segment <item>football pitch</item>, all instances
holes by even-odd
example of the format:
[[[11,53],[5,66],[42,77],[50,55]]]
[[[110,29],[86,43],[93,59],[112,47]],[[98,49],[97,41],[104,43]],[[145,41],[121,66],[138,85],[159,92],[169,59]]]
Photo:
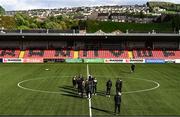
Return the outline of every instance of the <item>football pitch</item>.
[[[91,102],[92,107],[91,108],[93,116],[98,115],[113,115],[114,111],[114,103],[113,96],[115,93],[115,83],[118,77],[123,81],[121,111],[121,115],[180,115],[180,64],[136,64],[136,68],[135,73],[130,73],[130,64],[62,64],[0,64],[0,115],[85,115],[89,116],[89,100],[86,98],[80,98],[77,93],[77,90],[72,87],[72,76],[82,74],[86,79],[88,74],[90,74],[97,78],[98,82],[97,89],[97,95],[92,97]],[[113,83],[112,92],[111,98],[105,97],[106,83],[110,78]]]

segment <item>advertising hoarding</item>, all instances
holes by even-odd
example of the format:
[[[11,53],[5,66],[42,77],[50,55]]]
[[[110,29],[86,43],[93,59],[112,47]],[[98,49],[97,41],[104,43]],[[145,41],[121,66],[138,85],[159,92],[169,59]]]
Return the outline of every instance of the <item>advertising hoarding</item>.
[[[23,59],[19,58],[3,58],[3,63],[23,63]]]
[[[165,59],[165,63],[175,63],[175,59]]]
[[[43,63],[43,58],[24,58],[23,61],[23,63]]]
[[[124,60],[122,59],[104,59],[104,63],[124,63]]]
[[[165,63],[165,60],[163,59],[145,59],[145,63]]]
[[[104,59],[84,59],[84,63],[104,63]]]
[[[82,59],[66,59],[65,62],[70,63],[82,63],[83,62]]]
[[[125,63],[145,63],[145,59],[125,59]]]
[[[175,63],[180,63],[180,59],[175,59]]]

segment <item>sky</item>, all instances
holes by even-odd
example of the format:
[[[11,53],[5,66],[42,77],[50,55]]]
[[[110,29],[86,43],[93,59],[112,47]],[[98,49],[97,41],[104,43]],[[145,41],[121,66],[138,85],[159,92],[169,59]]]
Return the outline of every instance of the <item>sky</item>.
[[[73,7],[82,6],[91,6],[108,5],[125,5],[144,4],[150,0],[0,0],[0,4],[6,11],[15,10],[25,10],[34,9],[49,8],[47,9],[54,8]],[[180,4],[180,0],[158,0],[158,1],[164,1],[177,3]],[[152,1],[157,1],[155,0]]]

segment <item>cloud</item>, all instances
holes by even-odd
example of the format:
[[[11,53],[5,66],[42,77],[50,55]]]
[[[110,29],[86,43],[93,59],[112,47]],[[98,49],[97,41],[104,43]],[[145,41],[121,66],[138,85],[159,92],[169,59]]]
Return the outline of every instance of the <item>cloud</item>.
[[[109,5],[126,5],[131,4],[129,5],[136,4],[144,4],[149,0],[135,0],[137,1],[131,0],[0,0],[0,5],[4,7],[7,10],[22,10],[27,9],[25,10],[32,9],[49,8],[55,8],[68,7],[85,6]],[[180,3],[180,0],[162,0],[164,1],[171,2]],[[152,0],[155,1],[163,1],[161,0]]]
[[[29,9],[33,9],[39,6],[37,5],[35,5],[33,4],[34,0],[29,0],[30,1],[31,1],[29,4],[28,0],[6,0],[0,0],[0,5],[1,5],[7,10],[16,10]]]

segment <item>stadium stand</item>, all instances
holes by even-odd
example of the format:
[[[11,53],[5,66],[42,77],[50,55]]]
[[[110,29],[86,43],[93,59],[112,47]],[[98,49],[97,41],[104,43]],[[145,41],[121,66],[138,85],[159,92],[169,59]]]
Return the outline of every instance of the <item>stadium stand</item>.
[[[180,59],[180,45],[179,34],[153,34],[153,36],[149,33],[142,33],[132,34],[126,33],[117,35],[112,33],[112,34],[105,33],[101,34],[93,33],[95,34],[87,33],[83,34],[79,33],[76,34],[76,31],[72,30],[68,30],[64,31],[60,30],[51,30],[42,29],[38,30],[3,30],[6,32],[0,35],[0,58],[30,58],[61,59],[72,58],[76,59],[81,58],[100,58],[135,59],[143,59],[147,58],[164,59]]]
[[[133,57],[137,59],[138,58],[152,58],[167,59],[175,59],[180,58],[180,51],[178,50],[168,51],[170,50],[165,51],[161,50],[133,50]]]
[[[54,58],[73,58],[74,56],[74,51],[72,50],[56,50],[52,51],[51,49],[51,51],[54,56]],[[45,58],[49,58],[47,55]],[[45,52],[47,52],[46,56],[48,53],[48,51]],[[50,55],[50,54],[49,53],[49,55]]]
[[[40,58],[44,57],[44,50],[26,50],[25,53],[24,58]]]
[[[73,51],[71,50],[27,50],[26,49],[24,58],[73,58]]]
[[[20,53],[20,50],[11,50],[7,49],[9,50],[0,50],[0,58],[18,58]]]
[[[162,51],[164,58],[173,59],[180,58],[180,51],[177,51],[171,50],[169,51]]]
[[[79,53],[79,58],[128,58],[128,51],[126,50],[91,50],[85,51],[87,50],[81,50]]]
[[[9,49],[5,49],[7,50],[0,50],[0,58],[53,58],[51,59],[58,58],[64,58],[62,59],[69,58],[114,58],[131,59],[131,58],[138,59],[148,58],[163,59],[179,59],[180,57],[180,50],[152,50],[140,49],[131,51],[125,50],[86,50],[79,50],[73,51],[75,50],[69,50],[63,49],[57,50],[53,49],[49,50],[27,50],[23,51],[14,49],[15,50]]]

